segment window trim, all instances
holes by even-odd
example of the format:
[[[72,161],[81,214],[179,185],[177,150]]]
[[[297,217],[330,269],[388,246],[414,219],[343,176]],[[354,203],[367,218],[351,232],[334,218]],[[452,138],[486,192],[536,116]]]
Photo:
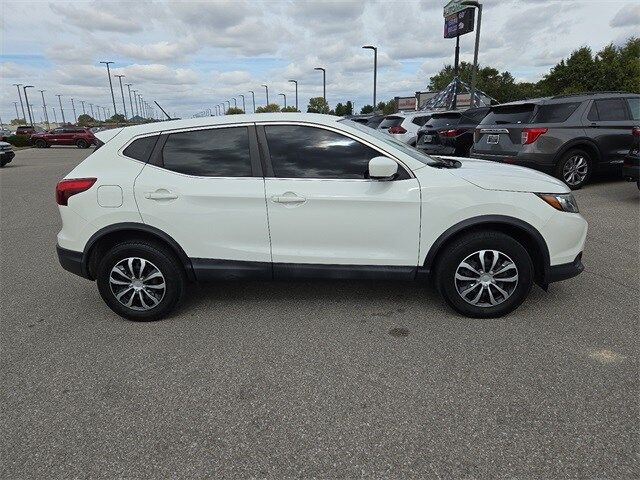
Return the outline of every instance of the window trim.
[[[261,159],[264,163],[265,169],[265,178],[281,180],[322,181],[376,182],[378,180],[366,179],[316,178],[288,177],[277,177],[274,173],[264,127],[269,126],[283,126],[290,125],[317,128],[333,132],[350,138],[370,148],[378,153],[395,161],[408,173],[410,179],[416,178],[412,170],[395,155],[390,153],[366,140],[351,133],[331,126],[309,122],[291,121],[265,121],[256,123],[260,148]]]

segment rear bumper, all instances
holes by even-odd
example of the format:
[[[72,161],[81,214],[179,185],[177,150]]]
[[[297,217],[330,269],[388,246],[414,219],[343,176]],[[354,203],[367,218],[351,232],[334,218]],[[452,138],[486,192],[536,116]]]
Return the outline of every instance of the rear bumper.
[[[60,265],[66,270],[72,273],[85,278],[89,278],[84,274],[83,263],[83,253],[65,249],[57,245],[56,248],[59,261]]]
[[[547,283],[552,283],[572,278],[580,274],[584,270],[584,266],[581,260],[582,258],[582,251],[575,259],[573,262],[565,264],[550,266],[546,284]]]
[[[541,171],[545,173],[553,173],[555,165],[552,157],[544,158],[538,155],[529,154],[525,155],[520,154],[514,155],[510,155],[479,153],[472,150],[471,157],[474,158],[493,161],[510,164],[526,167]]]
[[[625,179],[637,181],[640,177],[640,158],[638,155],[634,155],[630,154],[624,160],[622,168],[622,174]]]

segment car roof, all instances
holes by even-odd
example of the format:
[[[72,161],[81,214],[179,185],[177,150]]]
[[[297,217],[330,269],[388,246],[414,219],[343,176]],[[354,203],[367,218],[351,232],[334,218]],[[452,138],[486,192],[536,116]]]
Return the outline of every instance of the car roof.
[[[640,94],[628,92],[611,91],[609,92],[585,92],[559,95],[547,97],[541,97],[504,103],[492,106],[491,108],[497,108],[529,104],[537,105],[540,104],[544,104],[567,103],[567,101],[582,101],[594,98],[630,97],[640,97]]]
[[[333,115],[309,113],[283,112],[276,113],[239,114],[235,115],[211,116],[185,119],[153,122],[139,125],[123,127],[122,132],[130,136],[135,136],[150,133],[158,133],[163,131],[184,129],[191,128],[200,128],[210,126],[231,125],[247,123],[287,121],[312,123],[331,126],[343,118]]]

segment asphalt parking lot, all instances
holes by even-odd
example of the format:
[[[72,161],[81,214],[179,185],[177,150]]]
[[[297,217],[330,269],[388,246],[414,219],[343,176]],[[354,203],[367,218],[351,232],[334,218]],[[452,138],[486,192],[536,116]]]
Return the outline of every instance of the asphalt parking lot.
[[[128,322],[114,315],[101,300],[93,283],[61,270],[55,254],[55,235],[61,226],[53,194],[55,183],[91,151],[65,148],[19,150],[13,162],[0,171],[2,433],[0,459],[2,478],[314,477],[319,478],[387,477],[440,478],[638,478],[639,415],[638,346],[640,275],[640,196],[636,186],[609,176],[575,193],[580,207],[590,226],[584,260],[587,269],[579,277],[552,286],[547,294],[536,287],[524,305],[507,318],[484,321],[462,318],[446,308],[434,292],[419,283],[351,282],[253,282],[213,284],[193,288],[182,308],[169,320],[146,324]]]

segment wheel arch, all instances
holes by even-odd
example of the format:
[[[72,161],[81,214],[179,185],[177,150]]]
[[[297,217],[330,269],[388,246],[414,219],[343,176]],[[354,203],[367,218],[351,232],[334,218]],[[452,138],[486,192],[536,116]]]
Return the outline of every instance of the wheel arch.
[[[574,139],[573,139],[563,145],[557,152],[554,159],[554,165],[557,165],[560,160],[566,152],[572,149],[577,148],[583,149],[592,154],[595,163],[594,168],[597,168],[598,164],[602,161],[602,153],[596,142],[587,137],[579,137]]]
[[[550,270],[550,257],[548,247],[545,240],[537,229],[525,221],[512,217],[500,215],[485,215],[464,220],[454,225],[441,234],[431,246],[426,256],[423,268],[425,273],[430,276],[445,246],[456,238],[480,230],[490,230],[499,231],[515,238],[531,255],[535,271],[535,280],[537,284],[546,289]]]
[[[171,236],[159,229],[145,224],[130,222],[116,224],[110,225],[99,230],[90,237],[85,246],[82,257],[82,273],[86,278],[95,279],[95,272],[98,260],[104,252],[120,241],[134,239],[147,240],[162,244],[175,254],[182,265],[189,281],[195,281],[195,277],[191,261],[182,248]]]

